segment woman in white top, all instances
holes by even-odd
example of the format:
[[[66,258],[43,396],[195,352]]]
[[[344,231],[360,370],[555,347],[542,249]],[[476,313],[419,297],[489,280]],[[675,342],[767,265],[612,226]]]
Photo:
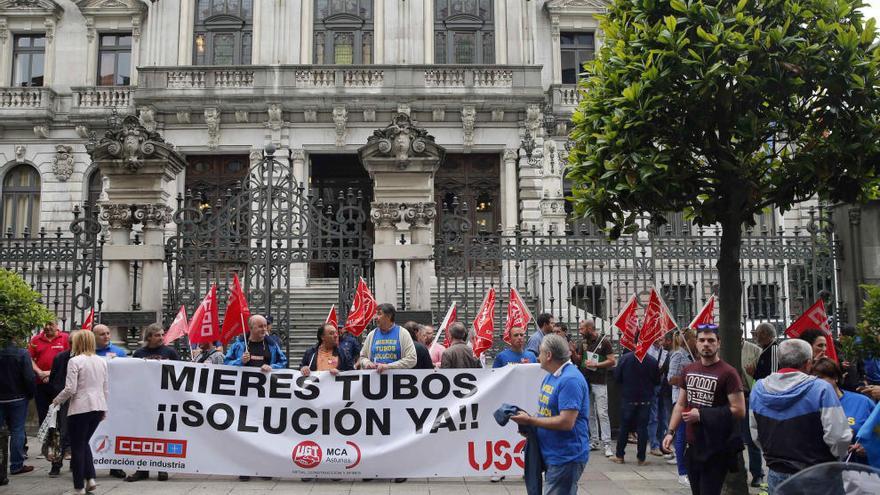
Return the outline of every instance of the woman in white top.
[[[59,405],[70,399],[68,411],[68,430],[71,446],[71,467],[74,485],[74,494],[83,494],[94,491],[97,486],[95,479],[96,475],[89,441],[107,411],[108,392],[109,386],[106,360],[95,354],[95,338],[93,332],[88,330],[81,330],[71,334],[71,356],[66,377],[65,387],[56,397],[52,403]]]

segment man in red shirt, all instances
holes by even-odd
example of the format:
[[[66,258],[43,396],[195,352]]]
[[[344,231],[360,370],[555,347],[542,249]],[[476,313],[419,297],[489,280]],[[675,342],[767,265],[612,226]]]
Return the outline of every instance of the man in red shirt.
[[[36,376],[36,386],[35,401],[40,423],[44,421],[49,406],[54,396],[53,390],[49,383],[49,377],[53,361],[57,354],[69,349],[69,335],[60,330],[55,320],[46,324],[41,332],[32,338],[28,347],[32,362],[33,370]]]

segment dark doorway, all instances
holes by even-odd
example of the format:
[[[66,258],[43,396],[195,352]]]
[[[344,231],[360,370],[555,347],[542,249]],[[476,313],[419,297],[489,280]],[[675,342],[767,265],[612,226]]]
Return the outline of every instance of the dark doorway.
[[[440,208],[452,204],[453,198],[457,198],[459,205],[467,204],[467,217],[471,225],[471,234],[477,234],[482,231],[494,232],[498,229],[501,219],[500,190],[500,158],[498,154],[448,154],[443,164],[438,170],[435,177],[435,198]]]
[[[365,212],[369,212],[372,199],[372,181],[355,154],[310,154],[311,170],[308,188],[313,204],[320,205],[323,210],[337,213],[340,209],[354,202]],[[339,263],[311,262],[309,272],[310,278],[339,278]],[[363,233],[372,241],[374,233],[372,224],[368,217],[364,219]]]
[[[192,198],[196,205],[202,209],[210,208],[217,203],[218,199],[222,200],[227,193],[233,194],[239,191],[249,172],[249,155],[204,155],[202,156],[189,156],[185,184],[186,190],[192,192]]]

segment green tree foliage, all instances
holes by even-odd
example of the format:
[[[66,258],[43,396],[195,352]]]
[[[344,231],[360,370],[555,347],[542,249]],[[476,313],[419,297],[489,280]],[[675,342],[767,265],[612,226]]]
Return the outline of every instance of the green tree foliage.
[[[55,319],[55,315],[40,302],[41,294],[31,289],[25,281],[16,273],[0,268],[0,346],[5,346],[12,342],[21,344],[29,337],[35,329]]]
[[[847,359],[855,361],[859,360],[880,358],[880,286],[872,285],[861,285],[865,293],[865,301],[860,314],[861,320],[857,327],[857,332],[855,336],[844,336],[840,338],[842,348]]]

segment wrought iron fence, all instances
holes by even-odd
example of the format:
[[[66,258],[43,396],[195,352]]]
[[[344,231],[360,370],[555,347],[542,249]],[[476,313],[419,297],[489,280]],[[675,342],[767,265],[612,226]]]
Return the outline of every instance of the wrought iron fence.
[[[68,331],[83,322],[92,308],[99,314],[103,303],[102,297],[104,264],[102,254],[105,239],[101,232],[97,208],[90,206],[82,208],[76,206],[73,211],[74,219],[66,231],[59,228],[51,233],[44,228],[34,234],[25,230],[21,237],[14,237],[11,231],[0,237],[0,266],[20,274],[31,287],[42,294],[42,302],[56,314],[64,330]]]
[[[722,232],[716,228],[685,227],[679,234],[664,228],[654,228],[646,218],[636,233],[611,241],[586,224],[570,224],[559,230],[473,231],[466,214],[467,204],[444,205],[440,216],[435,252],[437,282],[436,313],[442,315],[452,301],[458,301],[458,319],[471,322],[487,290],[492,286],[499,290],[495,327],[501,330],[510,287],[516,287],[527,301],[534,313],[547,312],[573,329],[580,320],[593,318],[598,328],[617,338],[609,325],[632,294],[639,294],[641,303],[647,303],[647,293],[653,286],[660,290],[679,326],[686,326],[718,287],[717,260]],[[834,327],[846,321],[837,289],[838,247],[827,210],[821,208],[810,212],[811,218],[806,229],[745,231],[741,247],[742,327],[746,333],[760,322],[770,321],[782,330],[820,296],[824,299]]]

